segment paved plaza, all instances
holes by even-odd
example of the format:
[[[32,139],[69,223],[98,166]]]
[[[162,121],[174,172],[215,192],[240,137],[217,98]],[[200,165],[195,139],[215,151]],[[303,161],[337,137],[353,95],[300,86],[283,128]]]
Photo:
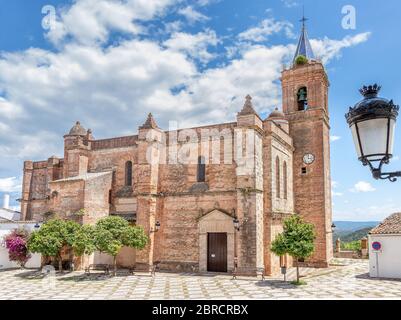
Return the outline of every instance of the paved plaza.
[[[401,281],[371,279],[368,275],[368,260],[345,260],[338,260],[328,269],[302,269],[303,278],[308,284],[296,287],[289,282],[284,282],[282,278],[267,278],[263,281],[259,278],[243,277],[233,280],[230,275],[157,273],[155,277],[145,274],[136,274],[132,275],[121,273],[115,277],[106,276],[100,273],[88,275],[79,272],[67,273],[61,276],[43,278],[40,272],[29,270],[13,270],[0,272],[0,299],[68,299],[72,300],[99,299],[232,299],[401,299]],[[292,269],[290,279],[295,274]]]

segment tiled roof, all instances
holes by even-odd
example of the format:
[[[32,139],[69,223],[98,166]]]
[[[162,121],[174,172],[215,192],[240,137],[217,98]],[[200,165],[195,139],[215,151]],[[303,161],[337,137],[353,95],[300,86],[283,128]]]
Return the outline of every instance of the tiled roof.
[[[370,234],[401,234],[401,213],[394,213],[394,214],[385,219],[382,223],[370,231]]]

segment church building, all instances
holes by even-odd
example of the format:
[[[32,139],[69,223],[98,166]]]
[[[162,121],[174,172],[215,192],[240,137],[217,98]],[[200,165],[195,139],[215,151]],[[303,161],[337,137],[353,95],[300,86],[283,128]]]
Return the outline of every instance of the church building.
[[[60,158],[53,156],[44,161],[24,161],[21,208],[23,220],[44,221],[54,216],[75,220],[83,224],[93,224],[101,218],[111,215],[120,216],[135,224],[144,228],[150,239],[148,246],[140,251],[124,247],[116,261],[122,267],[146,270],[157,262],[160,269],[173,271],[232,272],[236,265],[238,274],[255,274],[263,269],[266,275],[278,274],[282,263],[292,264],[290,259],[280,259],[270,251],[271,243],[283,229],[283,220],[295,213],[300,214],[304,220],[314,224],[316,233],[314,256],[303,262],[310,266],[327,267],[332,257],[332,212],[330,162],[330,133],[328,99],[329,82],[323,64],[315,59],[304,23],[292,66],[282,71],[282,112],[277,109],[263,120],[254,109],[251,96],[247,96],[243,107],[236,116],[236,121],[188,129],[163,131],[151,113],[135,135],[97,140],[78,121],[64,137],[64,157]],[[106,259],[100,256],[95,259]]]

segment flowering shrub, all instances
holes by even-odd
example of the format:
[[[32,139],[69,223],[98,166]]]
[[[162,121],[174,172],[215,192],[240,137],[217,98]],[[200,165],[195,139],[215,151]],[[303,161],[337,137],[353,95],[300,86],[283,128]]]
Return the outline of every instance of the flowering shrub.
[[[5,243],[8,250],[9,256],[10,261],[14,261],[22,267],[24,267],[27,262],[31,257],[31,255],[28,250],[27,246],[27,242],[29,234],[26,230],[22,229],[15,229],[10,234],[5,237]]]

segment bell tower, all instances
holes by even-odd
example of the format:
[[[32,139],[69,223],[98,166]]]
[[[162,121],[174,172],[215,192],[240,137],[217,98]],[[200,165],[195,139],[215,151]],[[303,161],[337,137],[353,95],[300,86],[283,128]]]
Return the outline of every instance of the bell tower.
[[[290,126],[290,134],[293,139],[295,149],[293,165],[294,187],[294,202],[295,212],[301,215],[304,220],[315,225],[316,238],[315,243],[315,253],[304,264],[319,267],[327,267],[333,255],[332,244],[332,210],[330,166],[330,134],[328,96],[329,81],[323,64],[315,58],[307,34],[305,23],[306,19],[302,18],[302,30],[295,56],[291,67],[283,71],[281,79],[282,85],[283,109]]]

